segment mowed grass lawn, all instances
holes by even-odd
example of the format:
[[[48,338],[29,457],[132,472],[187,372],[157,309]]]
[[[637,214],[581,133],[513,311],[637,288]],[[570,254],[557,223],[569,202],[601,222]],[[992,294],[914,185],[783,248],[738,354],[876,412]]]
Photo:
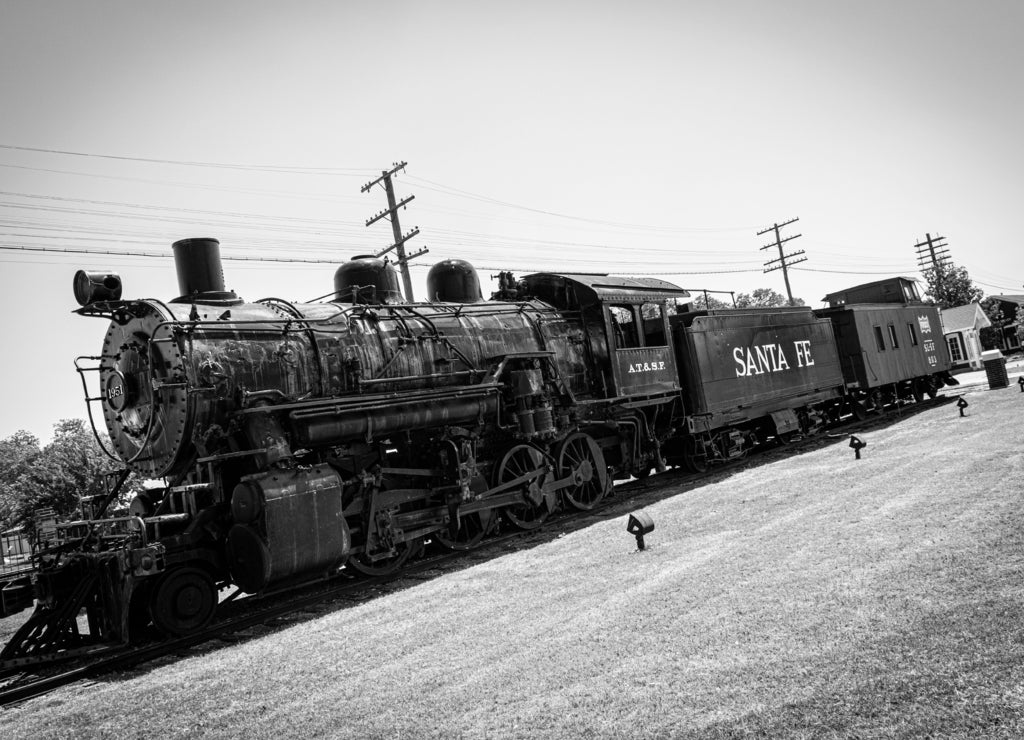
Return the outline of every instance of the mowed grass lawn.
[[[1024,396],[1013,389],[970,392],[967,419],[948,404],[865,435],[868,445],[858,462],[844,440],[813,452],[725,476],[645,507],[657,523],[646,552],[637,553],[621,516],[559,538],[248,642],[42,698],[0,713],[0,736],[7,738],[342,737],[346,738],[803,737],[1024,737],[1024,426]]]

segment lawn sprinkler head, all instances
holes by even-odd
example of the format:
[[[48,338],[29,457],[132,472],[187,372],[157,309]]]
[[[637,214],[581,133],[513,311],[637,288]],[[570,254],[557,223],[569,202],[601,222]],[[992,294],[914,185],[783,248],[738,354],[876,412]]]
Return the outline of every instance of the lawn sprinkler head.
[[[965,418],[965,410],[969,405],[967,401],[961,395],[956,405],[959,409],[960,416]]]
[[[863,441],[856,436],[852,434],[849,445],[855,452],[855,459],[861,459],[861,449],[867,446],[867,442]]]
[[[646,512],[641,510],[630,514],[627,524],[627,532],[636,537],[638,550],[643,551],[645,548],[644,535],[653,531],[655,527],[653,520]]]
[[[1018,378],[1018,384],[1020,387],[1021,393],[1024,393],[1024,375],[1023,375]]]

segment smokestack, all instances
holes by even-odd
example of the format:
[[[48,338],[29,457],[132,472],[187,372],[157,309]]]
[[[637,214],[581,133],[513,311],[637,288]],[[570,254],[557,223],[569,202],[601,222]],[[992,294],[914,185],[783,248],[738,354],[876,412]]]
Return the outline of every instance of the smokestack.
[[[238,300],[234,291],[225,291],[224,279],[218,240],[214,238],[191,238],[177,241],[172,245],[179,287],[180,297],[175,301],[182,302],[196,300],[204,302],[231,300]]]

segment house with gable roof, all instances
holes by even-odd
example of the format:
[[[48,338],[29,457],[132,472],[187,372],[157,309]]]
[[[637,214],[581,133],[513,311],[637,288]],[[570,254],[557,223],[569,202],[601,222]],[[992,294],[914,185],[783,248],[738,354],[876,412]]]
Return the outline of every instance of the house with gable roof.
[[[989,295],[989,298],[998,301],[1004,316],[1009,319],[1009,323],[1002,328],[1002,342],[1004,351],[1021,349],[1021,342],[1017,331],[1020,324],[1015,320],[1017,309],[1024,305],[1024,294]]]
[[[991,326],[990,321],[978,303],[971,303],[966,305],[941,310],[941,319],[943,332],[955,369],[968,367],[979,370],[983,367],[981,356],[982,350],[980,336],[981,329]]]

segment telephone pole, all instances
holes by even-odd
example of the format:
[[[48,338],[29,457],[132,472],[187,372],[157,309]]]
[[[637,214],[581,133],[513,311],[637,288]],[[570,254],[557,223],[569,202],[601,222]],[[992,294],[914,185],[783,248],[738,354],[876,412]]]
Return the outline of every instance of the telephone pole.
[[[383,182],[387,197],[388,207],[365,222],[368,227],[382,218],[387,218],[391,223],[394,243],[376,254],[375,257],[380,257],[395,249],[398,257],[397,263],[401,271],[405,296],[408,302],[414,302],[412,285],[408,265],[410,260],[429,251],[426,247],[407,255],[404,247],[405,243],[420,232],[417,226],[403,236],[400,225],[397,211],[413,200],[416,196],[410,196],[399,202],[396,201],[392,180],[392,175],[404,169],[408,163],[404,162],[398,163],[393,163],[393,168],[389,171],[382,171],[382,176],[363,186],[361,192],[368,192],[371,188],[379,183]]]
[[[779,253],[779,257],[764,263],[764,274],[781,268],[783,272],[789,307],[794,305],[788,274],[788,268],[807,259],[806,257],[792,258],[805,254],[804,249],[788,254],[784,254],[783,244],[802,235],[798,234],[784,238],[780,238],[780,228],[796,222],[799,218],[794,218],[781,224],[777,223],[757,233],[759,236],[774,230],[775,242],[761,247],[761,251],[777,246]],[[779,264],[769,267],[775,263]]]
[[[927,269],[933,269],[935,282],[934,288],[937,293],[942,294],[943,267],[949,262],[948,248],[944,241],[945,237],[937,235],[933,237],[930,233],[926,233],[926,240],[915,245],[919,268],[922,272]]]
[[[930,233],[926,233],[926,240],[915,245],[919,268],[923,270],[929,267],[928,263],[931,263],[930,267],[938,272],[940,267],[949,261],[948,250],[948,246],[944,243],[945,237],[937,235],[933,237]]]

